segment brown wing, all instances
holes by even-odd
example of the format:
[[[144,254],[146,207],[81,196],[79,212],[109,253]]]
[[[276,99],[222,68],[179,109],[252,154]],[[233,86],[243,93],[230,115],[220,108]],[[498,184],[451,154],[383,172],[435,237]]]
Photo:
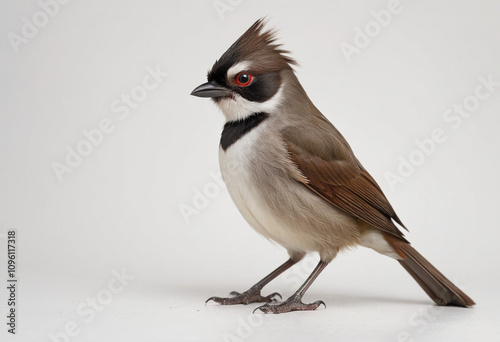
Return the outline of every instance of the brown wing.
[[[351,162],[340,160],[327,161],[322,158],[304,151],[289,141],[285,140],[291,159],[306,178],[298,178],[297,180],[339,209],[387,233],[404,240],[403,233],[394,225],[393,220],[404,227],[380,188],[368,172],[361,167]]]

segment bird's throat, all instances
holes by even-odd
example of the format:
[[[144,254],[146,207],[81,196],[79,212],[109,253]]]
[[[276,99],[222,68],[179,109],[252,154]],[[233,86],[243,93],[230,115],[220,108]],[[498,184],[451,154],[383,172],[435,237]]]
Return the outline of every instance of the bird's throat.
[[[259,112],[251,115],[242,120],[232,121],[226,123],[222,132],[221,137],[220,144],[223,150],[225,151],[232,145],[245,135],[258,126],[265,120],[270,116],[264,112]]]

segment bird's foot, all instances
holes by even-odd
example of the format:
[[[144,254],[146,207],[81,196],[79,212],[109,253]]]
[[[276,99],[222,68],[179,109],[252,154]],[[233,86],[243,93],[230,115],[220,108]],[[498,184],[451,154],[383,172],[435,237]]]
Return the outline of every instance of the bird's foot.
[[[256,308],[254,312],[258,310],[264,313],[272,313],[276,314],[289,312],[296,311],[311,311],[317,309],[320,305],[324,305],[326,309],[326,304],[320,300],[310,304],[306,304],[301,301],[301,296],[297,295],[293,295],[285,301],[280,303],[268,303]]]
[[[224,305],[246,304],[258,302],[259,303],[265,302],[266,303],[276,301],[274,297],[278,296],[282,298],[280,294],[276,292],[264,297],[260,294],[260,289],[251,288],[247,291],[241,293],[234,291],[230,293],[231,297],[226,298],[218,297],[212,297],[208,299],[205,303],[209,302],[211,300],[219,304]]]

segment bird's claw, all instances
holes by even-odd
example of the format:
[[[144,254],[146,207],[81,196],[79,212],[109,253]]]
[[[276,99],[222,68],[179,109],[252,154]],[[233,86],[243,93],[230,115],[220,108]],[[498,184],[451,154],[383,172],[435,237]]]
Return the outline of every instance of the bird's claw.
[[[300,297],[293,296],[281,303],[267,303],[264,305],[258,307],[252,312],[254,313],[258,310],[266,314],[271,313],[276,314],[289,312],[296,311],[310,311],[315,310],[322,305],[326,308],[326,304],[321,300],[319,300],[313,303],[307,304],[303,303]]]
[[[204,302],[207,303],[211,300],[219,304],[224,305],[246,304],[258,302],[260,303],[264,302],[265,303],[275,302],[276,300],[274,297],[278,296],[282,298],[280,294],[276,292],[264,297],[261,295],[260,290],[251,289],[245,292],[241,293],[233,291],[229,294],[233,297],[223,298],[225,297],[211,297]]]

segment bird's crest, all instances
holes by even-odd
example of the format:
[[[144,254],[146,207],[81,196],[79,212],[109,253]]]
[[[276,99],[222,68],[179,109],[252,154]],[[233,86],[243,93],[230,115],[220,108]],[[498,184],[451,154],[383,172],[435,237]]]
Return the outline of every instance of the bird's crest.
[[[235,64],[242,61],[248,61],[252,62],[252,70],[257,73],[262,72],[272,72],[287,69],[292,69],[292,66],[298,65],[296,61],[288,55],[289,51],[282,49],[280,44],[276,43],[275,29],[264,30],[264,26],[266,22],[263,17],[254,23],[241,37],[237,39],[221,57],[214,64],[209,74],[225,74],[230,67]]]

